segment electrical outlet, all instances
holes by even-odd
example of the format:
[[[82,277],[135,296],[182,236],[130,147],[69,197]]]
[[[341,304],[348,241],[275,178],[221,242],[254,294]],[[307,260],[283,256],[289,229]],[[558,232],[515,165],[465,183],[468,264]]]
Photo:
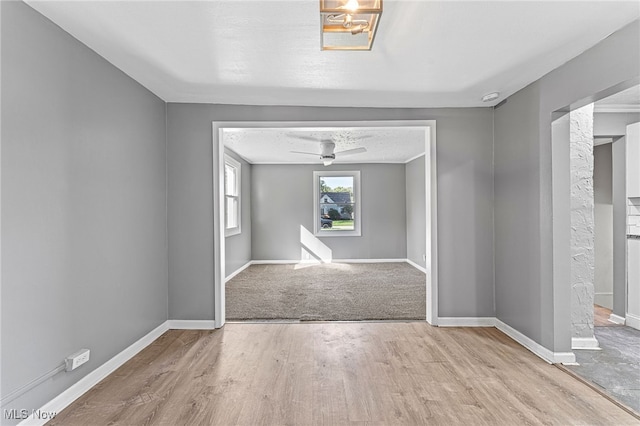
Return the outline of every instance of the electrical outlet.
[[[89,361],[90,355],[90,349],[81,349],[81,350],[69,356],[65,360],[65,370],[68,372],[74,370],[83,364]]]

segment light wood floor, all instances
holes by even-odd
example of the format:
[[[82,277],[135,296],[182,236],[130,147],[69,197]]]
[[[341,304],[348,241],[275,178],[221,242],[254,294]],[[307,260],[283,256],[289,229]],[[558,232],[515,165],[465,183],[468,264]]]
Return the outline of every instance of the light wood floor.
[[[541,360],[494,328],[436,328],[423,322],[404,323],[229,324],[217,331],[169,331],[57,416],[50,425],[297,425],[330,424],[361,425],[367,424],[500,425],[550,424],[611,425],[640,424],[638,420],[574,378]]]
[[[620,324],[617,324],[610,321],[609,320],[612,310],[602,306],[598,305],[594,305],[594,326],[601,326],[599,327],[607,326],[605,327],[612,326],[620,326]]]

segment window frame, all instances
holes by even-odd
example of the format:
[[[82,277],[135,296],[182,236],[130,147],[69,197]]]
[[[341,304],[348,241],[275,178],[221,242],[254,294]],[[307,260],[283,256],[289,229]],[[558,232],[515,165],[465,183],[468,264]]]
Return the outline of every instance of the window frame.
[[[242,167],[241,163],[229,155],[224,153],[224,167],[230,166],[236,170],[235,177],[235,184],[237,195],[231,195],[227,194],[226,173],[226,169],[223,173],[224,179],[224,221],[225,237],[241,234],[242,211],[241,207],[242,191],[241,185],[242,181],[241,177],[242,171]],[[237,202],[237,209],[236,216],[237,226],[232,228],[227,227],[228,220],[227,211],[228,213],[227,207],[229,198],[234,198]]]
[[[313,205],[314,235],[318,237],[360,237],[362,220],[361,209],[361,189],[360,180],[361,182],[360,170],[354,171],[313,171],[313,194],[314,198]],[[353,186],[354,194],[353,198],[354,210],[354,230],[345,231],[325,230],[320,226],[320,179],[323,177],[346,177],[353,177]]]

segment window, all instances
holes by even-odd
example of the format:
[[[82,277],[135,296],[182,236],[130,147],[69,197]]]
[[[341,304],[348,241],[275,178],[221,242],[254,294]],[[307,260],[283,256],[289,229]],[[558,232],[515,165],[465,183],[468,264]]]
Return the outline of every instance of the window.
[[[231,236],[241,233],[241,164],[237,161],[229,156],[225,155],[224,166],[225,218],[225,236]]]
[[[316,171],[313,173],[314,179],[314,231],[316,236],[361,236],[360,171]]]

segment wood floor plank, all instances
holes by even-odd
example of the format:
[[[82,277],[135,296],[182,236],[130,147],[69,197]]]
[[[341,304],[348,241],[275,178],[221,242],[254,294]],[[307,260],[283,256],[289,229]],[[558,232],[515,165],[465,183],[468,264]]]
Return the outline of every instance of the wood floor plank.
[[[471,425],[515,424],[522,425],[639,425],[640,421],[577,380],[541,360],[495,328],[436,328],[422,322],[360,323],[268,324],[227,324],[223,329],[212,331],[170,330],[60,413],[49,425],[390,425],[394,424]]]
[[[594,326],[598,327],[622,326],[622,324],[618,324],[613,322],[609,320],[611,313],[612,315],[612,310],[602,306],[598,305],[594,305]]]

